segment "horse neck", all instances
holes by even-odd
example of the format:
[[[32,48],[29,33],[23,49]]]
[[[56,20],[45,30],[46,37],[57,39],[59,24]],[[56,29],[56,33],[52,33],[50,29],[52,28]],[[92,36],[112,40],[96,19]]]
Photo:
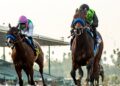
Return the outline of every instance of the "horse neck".
[[[15,44],[15,47],[16,51],[21,54],[22,53],[24,54],[25,53],[25,49],[23,45],[23,43],[24,42],[20,41],[19,42]],[[20,53],[20,52],[21,52],[21,53]]]
[[[89,49],[87,48],[90,47],[90,46],[87,33],[85,30],[82,34],[76,37],[76,46],[77,50],[85,49],[85,50]]]

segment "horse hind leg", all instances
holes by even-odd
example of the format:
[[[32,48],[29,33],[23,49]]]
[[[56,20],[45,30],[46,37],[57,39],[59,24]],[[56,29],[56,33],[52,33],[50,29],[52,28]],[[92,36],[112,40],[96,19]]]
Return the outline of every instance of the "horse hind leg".
[[[41,75],[43,83],[43,86],[46,86],[45,81],[43,75],[43,68],[40,68],[39,71]]]
[[[99,78],[98,78],[96,86],[99,86]]]
[[[16,66],[15,64],[15,69],[17,73],[19,80],[19,85],[22,86],[23,86],[22,74],[21,71],[22,73],[22,68],[20,66]]]
[[[104,78],[104,72],[102,71],[101,70],[100,74],[102,82],[103,84]]]
[[[40,72],[43,84],[43,86],[46,86],[45,81],[43,75],[43,62],[40,62],[42,61],[38,58],[36,61],[36,62],[39,66],[39,72]],[[40,56],[40,58],[41,58],[41,57]]]

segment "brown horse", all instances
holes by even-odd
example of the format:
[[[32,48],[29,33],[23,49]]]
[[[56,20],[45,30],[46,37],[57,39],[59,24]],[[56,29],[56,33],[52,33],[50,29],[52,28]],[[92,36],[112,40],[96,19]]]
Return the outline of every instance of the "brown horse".
[[[7,43],[9,44],[13,44],[14,47],[13,47],[11,56],[15,67],[15,69],[17,73],[19,80],[19,85],[22,86],[23,86],[22,73],[21,74],[22,70],[24,70],[28,78],[28,83],[31,85],[35,85],[33,77],[34,70],[33,69],[34,62],[36,62],[39,66],[40,69],[39,70],[40,73],[42,78],[43,84],[45,86],[46,86],[44,81],[43,74],[43,65],[44,59],[42,50],[38,42],[35,41],[35,45],[36,45],[40,52],[37,57],[33,55],[35,54],[34,53],[31,47],[29,47],[29,45],[24,41],[26,40],[25,37],[22,37],[18,30],[18,27],[11,27],[10,23],[9,26],[9,31],[8,31],[6,36],[7,38]]]
[[[93,73],[96,72],[96,65],[98,65],[101,58],[102,53],[103,49],[103,41],[101,36],[98,32],[99,37],[101,38],[101,42],[99,44],[98,49],[95,55],[94,52],[94,40],[90,34],[90,32],[88,28],[85,28],[83,27],[81,28],[73,28],[75,29],[74,32],[74,37],[72,45],[72,66],[71,75],[73,79],[75,84],[77,85],[81,85],[81,80],[83,76],[83,71],[81,67],[82,66],[87,66],[87,83],[88,81],[92,82],[91,77],[93,77],[94,79]],[[80,76],[78,80],[79,83],[77,83],[76,76],[76,70],[79,69],[79,72]],[[78,24],[76,22],[75,27],[81,27],[82,26],[80,26],[81,24]],[[76,26],[78,25],[79,25],[79,26]]]

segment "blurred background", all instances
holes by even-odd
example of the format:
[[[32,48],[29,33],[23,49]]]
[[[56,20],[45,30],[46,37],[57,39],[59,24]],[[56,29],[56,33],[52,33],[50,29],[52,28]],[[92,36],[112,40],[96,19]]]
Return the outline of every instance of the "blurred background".
[[[68,86],[73,85],[73,82],[70,75],[71,67],[71,53],[69,44],[70,40],[70,38],[66,38],[70,35],[70,27],[76,8],[79,8],[81,4],[85,3],[89,5],[90,7],[91,8],[95,10],[97,15],[99,19],[99,25],[97,29],[101,34],[103,38],[104,42],[104,48],[102,56],[101,63],[103,65],[105,73],[105,78],[104,82],[105,86],[110,86],[111,84],[116,86],[120,84],[120,39],[119,41],[120,33],[119,35],[120,29],[119,31],[120,9],[119,0],[88,0],[1,0],[0,3],[0,12],[1,10],[0,17],[0,83],[3,84],[17,84],[18,82],[17,76],[12,63],[11,54],[11,49],[6,47],[5,48],[4,42],[5,38],[5,34],[8,29],[8,24],[11,23],[13,27],[17,25],[19,16],[24,15],[26,16],[33,21],[34,27],[34,34],[35,38],[41,42],[41,46],[44,53],[44,76],[46,77],[46,81],[49,85],[54,86],[54,85],[58,86],[60,85],[64,86]],[[40,83],[41,79],[39,74],[38,71],[38,65],[34,64],[35,73],[34,78],[35,76],[36,83]],[[86,67],[83,67],[83,68],[85,72],[83,82],[85,81],[86,75]],[[26,82],[26,76],[23,71],[24,76],[23,76]],[[45,38],[48,41],[44,41]]]

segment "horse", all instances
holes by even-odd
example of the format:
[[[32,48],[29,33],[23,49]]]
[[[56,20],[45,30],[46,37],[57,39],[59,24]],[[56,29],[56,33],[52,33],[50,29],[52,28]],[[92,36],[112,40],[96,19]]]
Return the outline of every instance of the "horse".
[[[73,80],[76,86],[77,84],[78,86],[81,85],[81,81],[83,76],[83,71],[81,67],[84,66],[88,67],[87,68],[87,78],[86,80],[88,85],[88,81],[89,83],[90,81],[92,86],[92,78],[90,77],[96,78],[93,75],[94,72],[96,72],[96,69],[95,69],[99,63],[99,61],[100,61],[103,49],[103,41],[101,36],[99,32],[97,33],[101,39],[101,42],[100,42],[98,47],[97,50],[96,54],[94,54],[94,48],[95,46],[93,37],[91,36],[91,32],[89,28],[88,30],[88,26],[87,28],[86,26],[81,28],[77,29],[79,28],[74,28],[74,38],[72,44],[72,50],[71,48],[72,54],[72,68],[70,73],[72,78],[73,78]],[[76,72],[77,68],[79,70],[79,74],[80,76],[78,80],[76,80]],[[79,18],[82,18],[84,21],[84,15],[79,16],[81,15],[79,15],[77,13],[76,17],[78,15],[78,19]],[[77,23],[73,26],[76,27],[78,27],[77,25],[81,26],[79,25],[82,25],[78,23],[78,24]]]
[[[8,30],[6,35],[7,41],[6,40],[7,45],[13,44],[12,45],[15,47],[12,47],[12,52],[11,56],[13,61],[13,63],[15,67],[15,69],[19,79],[19,85],[22,86],[23,86],[22,73],[22,71],[23,69],[26,74],[28,79],[28,84],[32,85],[36,85],[35,84],[33,77],[34,72],[33,67],[35,61],[39,66],[39,71],[41,75],[42,79],[43,85],[46,86],[43,75],[43,71],[44,55],[39,43],[36,41],[34,41],[34,42],[38,49],[40,53],[39,52],[37,56],[34,56],[34,53],[32,49],[25,41],[26,40],[25,37],[23,37],[18,29],[18,26],[14,27],[11,27],[10,23],[9,25],[9,30]]]
[[[92,77],[90,77],[94,79],[92,80],[93,86],[96,85],[94,86],[99,86],[99,76],[101,76],[101,80],[103,83],[104,79],[104,70],[102,65],[100,64],[98,65],[97,74],[93,74],[96,76]]]

